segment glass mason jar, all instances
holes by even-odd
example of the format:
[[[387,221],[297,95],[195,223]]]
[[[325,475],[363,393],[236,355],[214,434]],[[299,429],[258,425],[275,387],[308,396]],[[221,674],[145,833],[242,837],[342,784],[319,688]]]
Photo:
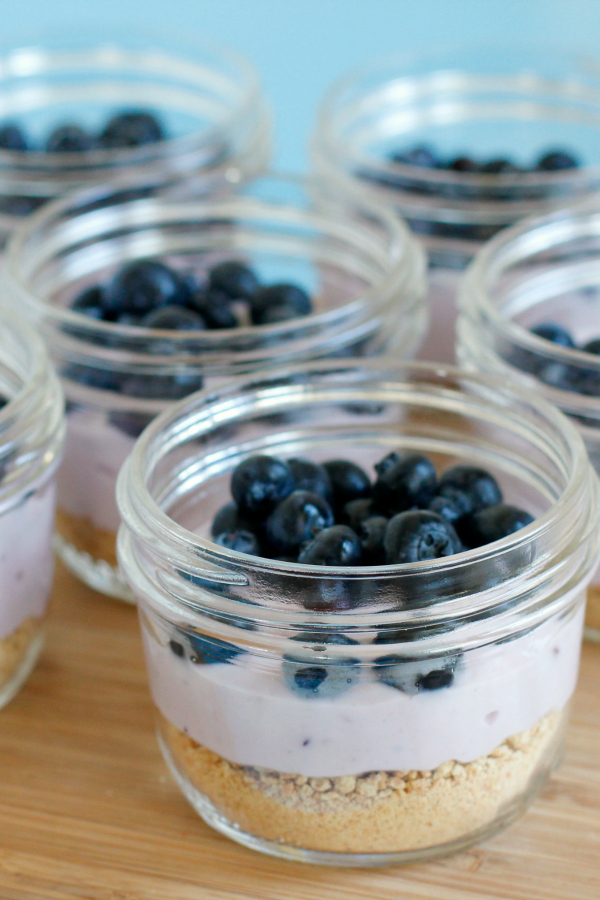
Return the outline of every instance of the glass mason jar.
[[[118,545],[122,570],[137,597],[161,748],[182,791],[206,822],[233,839],[267,853],[309,862],[356,865],[408,862],[467,847],[516,817],[530,800],[559,759],[568,704],[576,682],[586,586],[599,555],[598,483],[578,433],[560,412],[520,389],[439,366],[372,359],[305,364],[239,380],[175,405],[146,429],[120,475],[117,492],[122,519]],[[486,466],[501,481],[507,502],[517,502],[537,517],[529,526],[500,541],[442,559],[399,565],[334,568],[259,558],[223,548],[209,539],[212,517],[228,498],[230,471],[246,456],[265,453],[280,457],[347,458],[368,468],[391,450],[425,451],[441,468],[460,462]]]
[[[590,199],[573,208],[525,221],[503,232],[478,254],[466,274],[460,293],[460,313],[457,332],[457,354],[466,367],[521,383],[553,403],[572,418],[583,438],[595,470],[600,474],[600,356],[579,349],[563,347],[535,335],[529,329],[544,323],[556,323],[566,328],[579,346],[600,336],[600,206],[597,200]],[[598,570],[589,591],[586,621],[588,637],[600,641],[600,574]]]
[[[56,472],[62,449],[65,429],[62,391],[41,339],[30,326],[4,309],[0,313],[0,708],[13,698],[32,671],[43,643],[43,624],[53,579],[52,533],[54,517]]]
[[[0,150],[0,246],[20,219],[48,200],[76,188],[117,179],[130,190],[153,185],[174,190],[185,181],[184,195],[209,192],[263,170],[269,155],[270,121],[257,73],[249,62],[231,51],[197,39],[187,40],[164,31],[158,36],[145,36],[144,31],[121,29],[116,35],[78,28],[75,33],[63,28],[55,37],[44,34],[40,45],[16,47],[0,53],[0,124],[16,121],[39,148],[54,127],[69,122],[98,133],[111,116],[122,111],[148,109],[158,117],[166,133],[166,139],[131,148],[96,149],[82,153]]]
[[[339,81],[332,87],[321,106],[312,147],[314,169],[344,190],[358,183],[376,199],[391,204],[410,224],[426,245],[433,271],[430,280],[431,331],[423,344],[420,357],[446,361],[454,359],[455,296],[460,272],[481,245],[501,229],[523,218],[589,193],[600,185],[600,63],[550,48],[483,46],[384,61]],[[487,173],[427,167],[391,158],[420,145],[431,145],[440,160],[467,155],[475,160],[511,162],[530,171]],[[570,150],[582,165],[555,172],[531,168],[542,152],[556,149]]]
[[[204,386],[210,388],[239,373],[268,369],[282,362],[339,355],[368,355],[390,352],[403,359],[415,353],[426,325],[423,251],[393,213],[370,206],[353,207],[350,201],[326,203],[321,189],[317,206],[313,202],[314,183],[274,176],[240,187],[236,194],[183,203],[155,197],[129,202],[103,188],[88,189],[48,205],[32,216],[8,245],[3,286],[8,301],[39,323],[60,372],[68,402],[68,435],[64,463],[59,474],[58,515],[59,551],[68,566],[93,587],[110,595],[132,599],[118,571],[114,545],[119,518],[114,495],[117,473],[142,429],[165,405]],[[291,281],[304,287],[313,296],[314,314],[270,326],[245,326],[233,329],[176,332],[96,321],[68,309],[70,301],[90,284],[104,281],[126,262],[156,256],[201,281],[208,267],[229,258],[245,259],[265,281]]]

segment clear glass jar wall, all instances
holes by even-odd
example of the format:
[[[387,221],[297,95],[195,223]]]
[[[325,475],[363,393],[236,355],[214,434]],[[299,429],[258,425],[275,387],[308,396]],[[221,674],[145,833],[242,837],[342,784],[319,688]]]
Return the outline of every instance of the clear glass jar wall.
[[[556,405],[571,417],[582,435],[594,467],[600,474],[600,356],[572,347],[562,347],[532,333],[531,328],[546,323],[556,323],[567,329],[579,347],[600,335],[600,212],[597,200],[592,199],[577,207],[527,221],[505,231],[480,252],[467,272],[461,289],[457,352],[461,362],[470,369],[492,374],[521,383]],[[589,593],[586,623],[589,637],[600,640],[600,576],[598,572]]]
[[[289,361],[340,355],[369,355],[389,352],[406,359],[416,352],[426,325],[423,253],[406,228],[391,213],[368,205],[327,200],[314,183],[272,176],[241,187],[235,195],[184,203],[160,199],[128,201],[101,188],[73,195],[39,210],[11,241],[7,251],[3,288],[6,301],[25,310],[40,325],[61,373],[68,402],[68,441],[59,479],[58,522],[60,552],[68,565],[93,587],[115,596],[131,597],[116,567],[115,537],[119,519],[113,494],[117,473],[143,427],[170,402],[204,386],[210,388],[239,373],[262,370]],[[69,304],[87,285],[106,281],[124,263],[149,257],[162,259],[182,273],[192,273],[200,282],[210,265],[231,258],[248,261],[265,281],[292,281],[304,287],[313,297],[313,314],[279,324],[219,330],[175,332],[92,320],[69,309]],[[316,192],[320,198],[316,206],[311,197]]]
[[[0,244],[22,218],[46,201],[78,187],[117,179],[125,188],[147,190],[152,186],[173,191],[184,182],[184,196],[214,191],[265,169],[270,147],[270,120],[256,71],[247,61],[230,50],[163,31],[160,35],[146,36],[143,31],[120,30],[118,35],[80,29],[71,34],[68,28],[53,36],[45,34],[40,44],[15,47],[0,54],[0,124],[17,123],[37,149],[22,151],[0,149]],[[54,127],[68,122],[97,133],[114,113],[140,109],[152,111],[164,128],[165,139],[130,148],[94,149],[84,152],[44,152],[44,140]]]
[[[559,759],[568,704],[577,676],[586,584],[599,556],[598,483],[578,433],[558,411],[524,392],[453,370],[381,360],[304,365],[238,381],[174,405],[145,431],[119,477],[118,500],[123,520],[118,539],[122,568],[137,598],[162,751],[185,796],[209,824],[241,843],[275,855],[319,863],[359,865],[412,861],[464,848],[519,815]],[[323,460],[335,455],[369,466],[391,450],[423,451],[441,468],[463,461],[486,466],[501,481],[507,499],[526,507],[536,519],[519,532],[487,546],[429,562],[361,568],[312,566],[250,556],[220,547],[209,539],[212,516],[227,501],[229,475],[238,462],[255,453]],[[322,690],[312,692],[296,674],[305,667],[319,668]]]
[[[64,438],[63,398],[58,379],[54,373],[41,340],[29,325],[2,310],[0,322],[0,542],[2,549],[0,557],[0,708],[13,698],[33,669],[43,643],[43,623],[52,583],[53,571],[52,535],[54,518],[56,473]]]
[[[359,183],[373,197],[390,204],[407,219],[427,247],[433,270],[430,281],[431,330],[422,347],[423,357],[450,361],[454,358],[452,338],[456,314],[455,297],[460,271],[482,244],[501,229],[531,214],[539,213],[594,191],[600,184],[600,64],[583,53],[575,54],[542,47],[490,47],[484,45],[385,61],[337,82],[330,90],[321,107],[312,146],[313,168],[343,191]],[[464,156],[476,160],[509,162],[530,171],[503,171],[499,174],[454,170],[450,168],[411,164],[399,156],[424,143],[432,147],[439,161]],[[556,149],[570,150],[581,166],[559,171],[535,170],[535,160],[544,152]]]

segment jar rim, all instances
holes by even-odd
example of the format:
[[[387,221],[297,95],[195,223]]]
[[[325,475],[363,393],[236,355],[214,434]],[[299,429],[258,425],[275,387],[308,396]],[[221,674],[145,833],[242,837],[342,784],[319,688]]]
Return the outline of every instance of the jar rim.
[[[474,77],[503,76],[532,85],[535,79],[545,80],[545,76],[531,67],[532,49],[529,43],[510,42],[500,43],[485,43],[443,44],[424,51],[397,53],[376,58],[340,76],[328,88],[321,102],[317,115],[317,128],[312,145],[319,146],[321,137],[326,146],[351,157],[350,148],[336,133],[332,123],[336,105],[342,102],[344,93],[381,73],[387,75],[377,83],[381,86],[391,80],[389,70],[395,70],[395,80],[422,82],[433,81],[450,68],[441,61],[451,55],[453,72]],[[432,169],[389,160],[384,163],[372,156],[364,157],[358,155],[353,158],[356,163],[368,162],[373,171],[381,174],[392,173],[415,177],[420,181],[434,184],[464,185],[477,187],[496,186],[527,186],[582,181],[582,169],[567,169],[559,171],[536,171],[494,174]],[[543,51],[551,59],[559,58],[577,62],[578,73],[591,78],[595,68],[596,81],[593,86],[580,79],[581,88],[595,100],[600,113],[600,60],[594,57],[584,48],[559,46],[542,42],[535,45],[534,52],[541,57]],[[520,52],[530,66],[522,72],[509,70],[479,72],[463,61],[474,51],[485,55],[485,46],[496,59],[503,52]],[[575,89],[577,85],[572,68],[562,83],[572,100],[577,96]],[[413,76],[410,67],[429,62],[432,69]],[[600,172],[600,163],[583,167],[585,171]],[[365,95],[370,96],[378,90],[374,87]],[[460,198],[453,198],[453,203],[460,203]],[[548,79],[549,84],[556,83],[556,79]]]
[[[500,541],[445,558],[414,563],[364,567],[333,567],[281,562],[228,550],[178,524],[161,507],[146,484],[167,453],[201,432],[201,417],[208,421],[214,414],[218,419],[220,398],[223,411],[229,409],[231,419],[245,415],[239,400],[245,388],[259,390],[265,379],[238,378],[218,390],[200,392],[172,406],[151,423],[138,440],[118,479],[117,500],[123,521],[118,535],[121,555],[134,539],[193,576],[194,571],[217,584],[235,586],[243,583],[240,566],[259,578],[273,572],[298,577],[317,578],[323,583],[345,582],[436,574],[442,576],[467,564],[483,564],[530,542],[553,529],[568,527],[571,539],[573,510],[577,509],[578,540],[577,553],[584,547],[588,563],[578,568],[577,579],[590,577],[600,538],[589,510],[598,503],[598,489],[579,434],[573,426],[557,409],[518,386],[500,383],[495,379],[429,363],[404,363],[388,359],[361,361],[360,370],[350,362],[328,361],[318,365],[304,364],[268,373],[269,383],[289,384],[289,377],[345,373],[350,369],[359,372],[363,380],[382,369],[397,374],[398,386],[414,382],[421,385],[423,398],[433,396],[433,385],[439,383],[441,409],[449,400],[451,384],[466,386],[502,401],[513,418],[518,407],[522,418],[525,410],[533,410],[540,420],[564,441],[560,463],[568,468],[564,488],[554,503],[528,526]],[[435,615],[460,608],[460,599],[436,601]],[[542,565],[546,573],[553,571],[556,561],[545,558]],[[524,585],[520,582],[513,587],[521,596]],[[198,563],[198,556],[210,562],[208,568]],[[589,507],[584,515],[579,508],[582,502]],[[480,602],[490,603],[489,597]]]

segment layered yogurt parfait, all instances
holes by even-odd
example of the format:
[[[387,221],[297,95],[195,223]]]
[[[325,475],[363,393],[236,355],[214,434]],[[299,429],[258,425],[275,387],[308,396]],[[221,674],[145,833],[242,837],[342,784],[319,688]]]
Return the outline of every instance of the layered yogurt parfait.
[[[54,519],[56,472],[60,458],[65,433],[62,392],[41,340],[28,325],[4,311],[0,317],[0,655],[0,707],[12,699],[28,676],[36,661],[43,642],[43,623],[49,598],[53,574],[52,536]]]
[[[60,371],[68,402],[68,438],[59,480],[58,519],[60,551],[67,564],[91,586],[118,597],[131,597],[116,567],[115,538],[119,518],[113,494],[118,471],[144,426],[170,403],[203,387],[210,388],[239,373],[272,368],[281,362],[330,356],[371,355],[388,351],[403,359],[415,353],[426,325],[423,254],[406,227],[389,212],[362,203],[327,201],[314,183],[276,176],[255,180],[232,194],[179,203],[164,198],[124,199],[122,193],[102,188],[76,193],[35,213],[9,244],[4,276],[6,295],[40,325]]]
[[[358,865],[411,861],[459,849],[485,837],[520,814],[560,758],[569,701],[576,683],[586,587],[598,558],[598,485],[578,433],[558,411],[521,390],[433,366],[369,360],[313,363],[242,380],[176,404],[145,431],[119,477],[118,500],[122,519],[118,557],[138,604],[161,749],[184,794],[207,823],[241,843],[272,854],[311,862]]]

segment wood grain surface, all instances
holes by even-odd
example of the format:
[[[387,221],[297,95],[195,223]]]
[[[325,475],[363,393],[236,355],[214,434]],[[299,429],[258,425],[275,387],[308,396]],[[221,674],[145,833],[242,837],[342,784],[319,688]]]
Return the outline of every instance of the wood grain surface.
[[[275,860],[235,845],[206,826],[187,804],[166,771],[155,741],[135,610],[85,589],[63,570],[58,570],[46,649],[35,672],[19,696],[0,713],[0,900],[263,900],[598,900],[600,896],[600,646],[585,646],[581,677],[575,700],[565,763],[526,815],[510,829],[475,849],[434,863],[375,870],[328,869]]]

